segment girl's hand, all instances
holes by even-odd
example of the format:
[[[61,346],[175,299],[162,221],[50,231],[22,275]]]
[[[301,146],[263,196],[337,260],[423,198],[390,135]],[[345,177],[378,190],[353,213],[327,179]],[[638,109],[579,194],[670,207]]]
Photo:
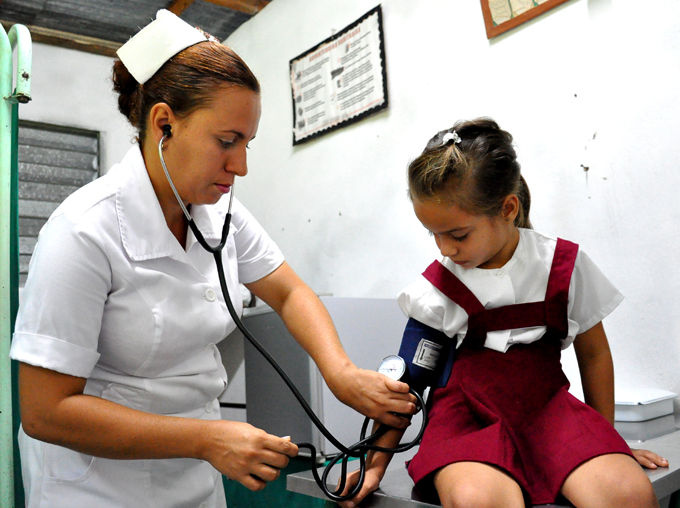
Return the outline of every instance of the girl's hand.
[[[353,508],[359,504],[362,500],[379,487],[380,482],[384,476],[393,454],[391,453],[373,450],[368,452],[366,459],[366,470],[364,482],[361,489],[351,500],[339,504],[343,508]],[[402,429],[390,429],[378,438],[374,444],[377,446],[389,449],[395,448],[399,444],[404,433]],[[357,470],[348,475],[346,485],[341,495],[347,495],[358,483],[360,472]],[[374,422],[372,433],[376,433],[380,425]]]
[[[204,455],[205,459],[219,471],[230,479],[237,481],[252,491],[262,490],[268,482],[275,480],[279,477],[281,469],[288,465],[289,457],[295,457],[298,453],[298,447],[290,441],[290,437],[281,438],[269,434],[246,423],[217,420],[211,428],[213,435],[208,440]]]
[[[669,465],[668,461],[664,458],[655,453],[648,450],[638,449],[632,449],[633,454],[638,463],[642,466],[649,469],[655,469],[658,467],[668,467]]]
[[[389,426],[402,429],[410,425],[409,419],[398,415],[403,414],[411,415],[416,413],[416,398],[409,391],[409,386],[405,383],[393,380],[384,375],[374,371],[360,369],[352,365],[352,367],[337,372],[333,379],[327,380],[328,386],[339,400],[362,414]]]
[[[342,508],[354,508],[366,497],[377,489],[385,472],[383,468],[372,467],[367,464],[367,468],[364,483],[358,494],[350,500],[339,503]],[[344,495],[351,491],[357,484],[359,477],[359,471],[355,471],[348,475],[346,485],[342,495]]]

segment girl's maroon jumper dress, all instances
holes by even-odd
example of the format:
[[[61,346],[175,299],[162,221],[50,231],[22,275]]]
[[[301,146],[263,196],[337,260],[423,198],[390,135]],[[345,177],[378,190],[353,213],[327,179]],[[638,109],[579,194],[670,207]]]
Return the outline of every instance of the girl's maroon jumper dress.
[[[433,473],[452,462],[469,461],[491,464],[507,472],[520,485],[530,505],[554,503],[567,476],[579,465],[596,456],[612,453],[632,454],[629,447],[612,426],[601,415],[568,393],[569,384],[560,364],[560,341],[567,336],[567,312],[570,281],[578,249],[576,244],[558,238],[544,301],[512,305],[486,310],[471,291],[453,274],[438,262],[434,262],[423,274],[436,288],[466,311],[469,317],[467,334],[458,352],[447,385],[434,391],[431,397],[429,419],[418,453],[408,465],[409,473],[421,491],[431,491]],[[529,344],[514,344],[504,353],[483,347],[487,331],[514,329],[546,325],[547,331],[541,339]]]

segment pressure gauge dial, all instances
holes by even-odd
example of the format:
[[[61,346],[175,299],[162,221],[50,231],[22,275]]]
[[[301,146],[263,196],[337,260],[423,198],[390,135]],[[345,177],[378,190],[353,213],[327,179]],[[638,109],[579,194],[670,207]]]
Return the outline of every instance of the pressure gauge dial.
[[[378,369],[379,372],[395,380],[402,380],[406,372],[406,363],[401,357],[394,355],[390,355],[383,359]]]

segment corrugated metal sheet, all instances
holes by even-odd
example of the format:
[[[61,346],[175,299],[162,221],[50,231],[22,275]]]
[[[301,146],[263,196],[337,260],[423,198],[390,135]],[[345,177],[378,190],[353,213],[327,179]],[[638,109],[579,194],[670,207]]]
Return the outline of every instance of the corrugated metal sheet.
[[[20,121],[19,134],[19,237],[20,259],[20,284],[24,283],[27,275],[29,262],[40,230],[51,214],[66,197],[82,186],[94,180],[99,175],[99,136],[97,132],[73,130]]]
[[[86,0],[0,0],[0,19],[7,21],[46,28],[119,43],[125,42],[153,19],[159,9],[167,8],[171,2],[167,0],[104,0],[100,1]],[[192,25],[198,26],[221,40],[225,39],[244,22],[250,19],[251,15],[201,0],[195,0],[180,16]]]

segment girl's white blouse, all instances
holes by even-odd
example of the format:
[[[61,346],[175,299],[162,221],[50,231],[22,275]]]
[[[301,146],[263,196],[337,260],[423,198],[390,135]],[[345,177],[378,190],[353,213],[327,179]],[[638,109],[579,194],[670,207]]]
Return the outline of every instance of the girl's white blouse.
[[[220,419],[218,397],[226,388],[227,376],[216,345],[235,328],[222,297],[213,256],[203,249],[189,230],[186,251],[168,229],[139,150],[136,145],[109,173],[74,193],[56,210],[42,230],[29,268],[10,353],[15,360],[86,379],[85,393],[150,413],[206,419]],[[29,438],[21,431],[20,440],[28,506],[73,507],[225,507],[221,476],[207,463],[193,459],[120,461],[96,458]],[[238,313],[242,311],[239,284],[253,282],[273,272],[283,261],[282,253],[247,210],[234,198],[230,233],[223,255],[228,287]],[[229,197],[212,206],[191,206],[192,216],[208,242],[219,242]]]
[[[461,268],[446,257],[440,262],[458,277],[474,294],[485,308],[489,309],[519,303],[544,301],[552,261],[557,240],[528,229],[520,229],[519,243],[511,259],[500,269]],[[570,285],[568,308],[568,335],[562,342],[563,349],[569,346],[577,335],[586,331],[601,321],[618,306],[623,297],[586,254],[579,249]],[[399,306],[406,315],[443,332],[450,337],[457,335],[457,348],[461,345],[467,331],[468,315],[464,310],[445,296],[421,275],[398,296]],[[541,338],[546,330],[545,326],[531,328],[488,332],[485,347],[502,352],[506,352],[512,344],[533,342]]]

